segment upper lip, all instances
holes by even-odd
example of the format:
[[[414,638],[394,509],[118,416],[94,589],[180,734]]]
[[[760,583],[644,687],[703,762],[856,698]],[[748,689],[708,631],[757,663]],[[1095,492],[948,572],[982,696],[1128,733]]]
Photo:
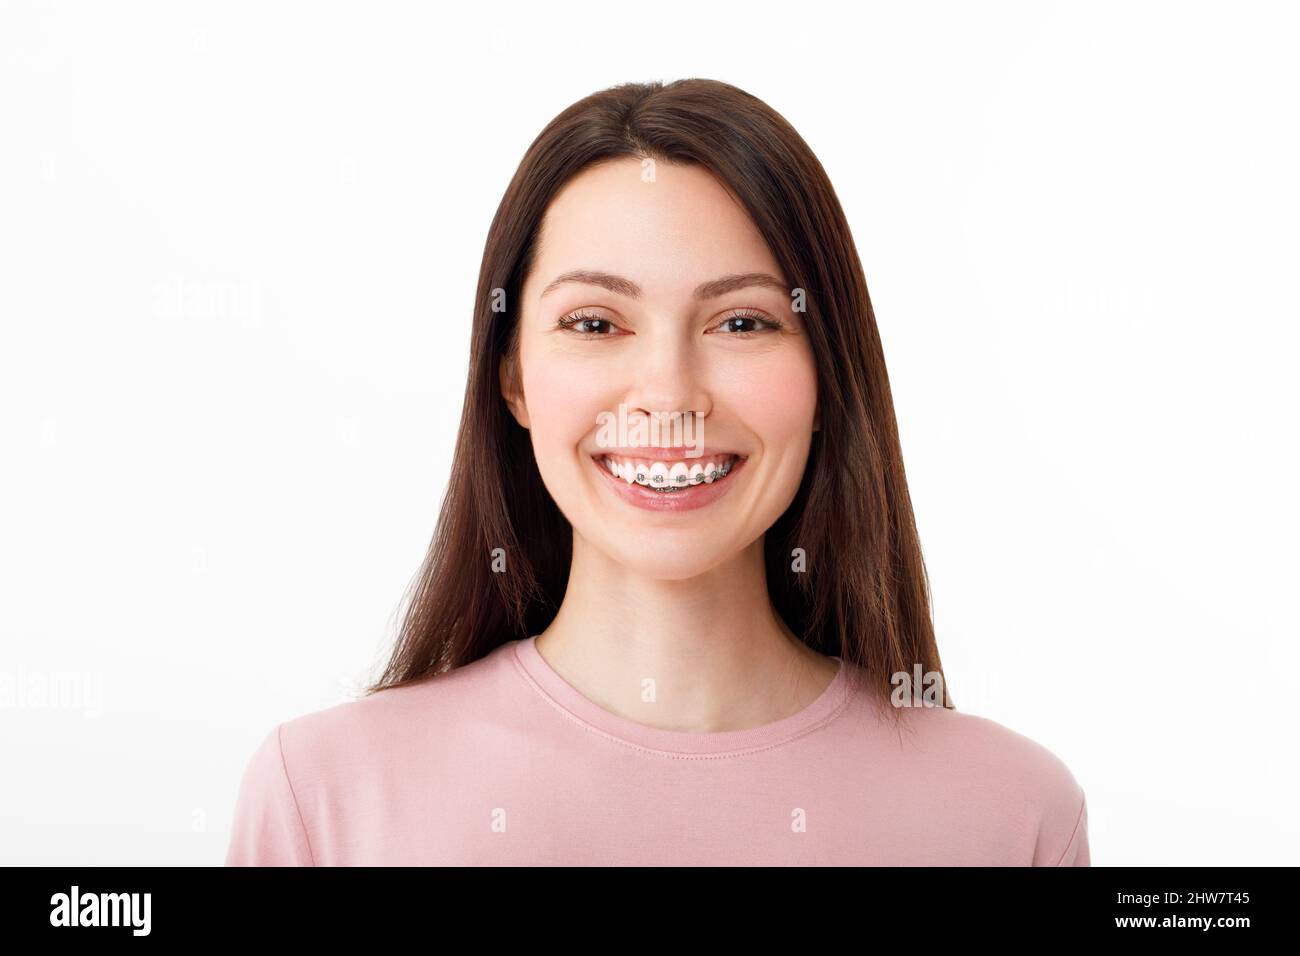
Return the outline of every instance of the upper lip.
[[[608,456],[623,458],[654,460],[678,460],[690,458],[713,458],[730,456],[745,457],[739,453],[731,450],[713,448],[700,450],[697,454],[690,454],[694,450],[687,446],[668,447],[658,446],[641,446],[625,448],[599,448],[592,455],[597,458]]]

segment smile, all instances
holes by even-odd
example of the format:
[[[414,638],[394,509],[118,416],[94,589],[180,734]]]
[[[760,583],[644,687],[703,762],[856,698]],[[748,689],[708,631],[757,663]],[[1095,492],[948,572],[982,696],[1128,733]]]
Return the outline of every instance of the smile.
[[[651,461],[606,455],[596,459],[615,477],[620,478],[629,484],[636,484],[664,494],[673,494],[694,485],[709,484],[722,480],[729,474],[740,456],[734,455],[722,455],[688,463],[684,461]]]
[[[592,457],[593,466],[603,477],[603,481],[619,498],[636,507],[662,513],[691,512],[717,501],[731,489],[747,460],[746,456],[729,453],[715,453],[702,457],[690,459],[645,459],[617,454],[603,454]]]

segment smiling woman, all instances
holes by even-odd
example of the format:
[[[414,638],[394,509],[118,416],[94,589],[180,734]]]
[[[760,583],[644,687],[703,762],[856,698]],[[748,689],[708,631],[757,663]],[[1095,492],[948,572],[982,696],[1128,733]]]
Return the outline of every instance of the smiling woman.
[[[479,277],[466,398],[447,496],[388,666],[364,698],[284,722],[266,736],[245,773],[227,862],[238,864],[827,864],[1082,865],[1089,863],[1084,793],[1064,764],[1045,748],[991,721],[957,712],[946,693],[880,337],[851,232],[823,168],[792,126],[757,98],[722,82],[694,79],[613,87],[568,107],[532,142],[491,223]],[[609,416],[641,423],[689,419],[691,440],[608,438]],[[890,695],[915,673],[933,693]]]

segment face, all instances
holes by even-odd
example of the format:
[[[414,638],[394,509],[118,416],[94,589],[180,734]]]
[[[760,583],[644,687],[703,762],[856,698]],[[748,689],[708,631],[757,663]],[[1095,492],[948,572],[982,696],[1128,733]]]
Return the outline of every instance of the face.
[[[701,575],[758,540],[792,502],[805,469],[817,412],[815,366],[800,312],[792,308],[792,289],[739,201],[702,167],[658,162],[648,178],[639,159],[623,158],[587,168],[567,184],[547,210],[533,267],[522,288],[517,389],[503,369],[502,389],[518,422],[529,430],[539,471],[550,493],[578,536],[612,560],[664,580]],[[736,277],[768,276],[768,281],[738,281]],[[577,271],[586,277],[556,282]]]

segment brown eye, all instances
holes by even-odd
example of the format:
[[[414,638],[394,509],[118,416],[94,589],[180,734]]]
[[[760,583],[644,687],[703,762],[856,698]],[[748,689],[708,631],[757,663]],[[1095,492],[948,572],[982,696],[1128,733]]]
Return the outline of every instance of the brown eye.
[[[757,328],[748,327],[746,323],[756,325],[758,320],[750,317],[740,316],[724,320],[720,327],[724,330],[730,332],[744,332],[755,331]]]
[[[723,320],[715,327],[714,331],[719,331],[731,336],[747,337],[754,334],[777,330],[781,328],[781,323],[762,315],[746,313],[738,313],[729,316]]]
[[[558,320],[557,327],[585,337],[594,337],[611,335],[616,327],[607,319],[598,316],[581,313],[566,316]]]

